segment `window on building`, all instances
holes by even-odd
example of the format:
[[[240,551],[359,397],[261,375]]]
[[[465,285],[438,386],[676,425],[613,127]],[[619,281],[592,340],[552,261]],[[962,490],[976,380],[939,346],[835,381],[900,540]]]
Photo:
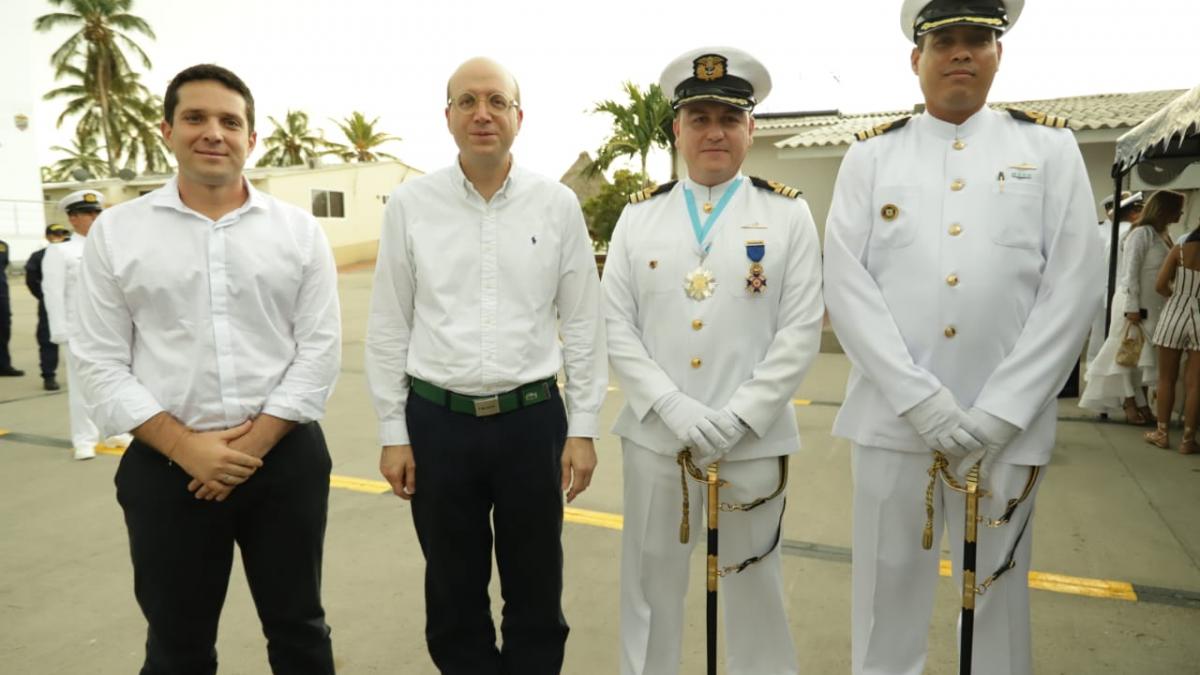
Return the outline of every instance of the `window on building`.
[[[340,191],[315,189],[311,191],[312,197],[312,212],[314,216],[322,218],[345,218],[344,193]]]

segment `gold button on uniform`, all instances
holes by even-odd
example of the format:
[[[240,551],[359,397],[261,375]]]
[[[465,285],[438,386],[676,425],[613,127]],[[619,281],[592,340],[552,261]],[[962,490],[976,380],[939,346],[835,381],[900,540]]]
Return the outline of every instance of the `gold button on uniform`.
[[[947,326],[944,331],[945,338],[952,338],[956,336],[957,332],[956,328],[953,326]]]
[[[956,274],[950,274],[946,279],[946,283],[952,287],[957,286],[959,282],[959,279]]]
[[[700,319],[696,319],[692,321],[691,325],[694,330],[701,330],[703,326],[703,321],[699,320]]]
[[[959,224],[955,223],[950,226],[948,231],[951,236],[959,236],[962,232],[962,228]]]
[[[966,146],[965,142],[956,139],[952,147],[956,150],[963,150]]]
[[[702,360],[699,358],[693,358],[691,361],[692,368],[696,369],[700,368],[702,364]]]
[[[951,183],[950,187],[952,191],[961,191],[965,187],[965,183],[961,180],[956,180]]]

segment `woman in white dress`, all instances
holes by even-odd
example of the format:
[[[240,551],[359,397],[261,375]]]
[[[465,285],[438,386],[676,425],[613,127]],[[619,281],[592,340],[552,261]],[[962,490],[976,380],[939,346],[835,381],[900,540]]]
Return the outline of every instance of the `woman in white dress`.
[[[1089,367],[1086,387],[1079,406],[1104,413],[1120,405],[1131,423],[1152,423],[1156,421],[1148,405],[1148,386],[1157,383],[1157,361],[1154,348],[1149,344],[1159,314],[1165,301],[1154,289],[1158,273],[1173,245],[1166,228],[1182,214],[1183,196],[1178,192],[1158,191],[1146,201],[1141,217],[1119,241],[1118,258],[1119,272],[1108,337]],[[1128,331],[1142,331],[1146,341],[1135,368],[1116,364],[1116,357],[1122,340]]]

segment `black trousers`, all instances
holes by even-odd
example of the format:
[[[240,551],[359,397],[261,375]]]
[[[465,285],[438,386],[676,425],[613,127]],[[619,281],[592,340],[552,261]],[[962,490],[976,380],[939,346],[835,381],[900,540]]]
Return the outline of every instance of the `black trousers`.
[[[6,369],[12,366],[9,348],[12,320],[10,302],[6,279],[0,279],[0,284],[5,284],[0,290],[0,369]],[[4,274],[1,269],[0,274]]]
[[[36,336],[39,347],[39,362],[41,375],[44,380],[55,377],[58,364],[59,350],[57,345],[51,341],[48,317],[43,300],[38,300],[38,317],[36,331]]]
[[[217,670],[216,638],[219,618],[227,590],[235,541],[240,548],[246,576],[263,627],[272,671],[277,674],[318,675],[334,673],[330,637],[320,599],[321,570],[331,462],[321,429],[315,422],[296,426],[264,459],[264,465],[223,502],[197,500],[185,489],[190,479],[182,469],[145,444],[135,440],[123,455],[115,480],[130,539],[136,598],[149,624],[142,675],[210,675]]]
[[[407,400],[407,421],[417,468],[417,488],[412,503],[413,520],[425,558],[426,639],[431,656],[441,672],[450,675],[548,675],[560,673],[568,627],[561,609],[563,555],[561,541],[563,510],[561,487],[561,455],[566,435],[566,416],[556,387],[551,387],[552,399],[508,413],[481,418],[455,413],[411,393]],[[502,647],[498,649],[487,589],[492,570],[493,527],[495,552],[503,600]]]

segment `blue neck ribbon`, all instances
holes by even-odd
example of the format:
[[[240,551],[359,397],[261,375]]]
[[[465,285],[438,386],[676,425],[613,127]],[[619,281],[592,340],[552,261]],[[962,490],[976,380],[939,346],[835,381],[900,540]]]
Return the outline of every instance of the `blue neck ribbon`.
[[[708,248],[704,243],[720,215],[744,180],[740,179],[730,185],[702,225],[694,196],[690,188],[685,185],[683,189],[687,208],[698,245],[707,253]]]

